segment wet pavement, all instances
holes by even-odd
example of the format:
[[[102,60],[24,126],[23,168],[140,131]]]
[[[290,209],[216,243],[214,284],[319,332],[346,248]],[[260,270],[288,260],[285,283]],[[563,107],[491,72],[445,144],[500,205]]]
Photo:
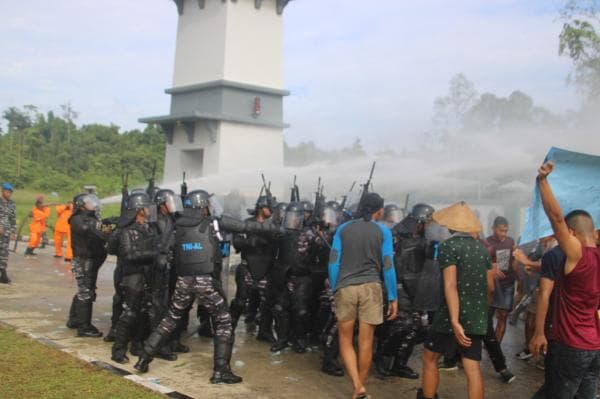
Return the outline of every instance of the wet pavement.
[[[212,373],[212,340],[191,334],[197,324],[191,324],[185,343],[191,347],[191,353],[181,354],[175,363],[157,359],[151,364],[150,371],[144,377],[195,398],[348,398],[352,395],[348,378],[331,377],[320,372],[320,354],[315,351],[303,354],[286,351],[271,355],[268,345],[257,341],[254,336],[245,331],[245,325],[242,321],[237,329],[232,369],[244,378],[244,383],[232,386],[214,386],[208,381]],[[130,356],[131,362],[127,365],[118,365],[110,361],[110,344],[99,339],[77,338],[74,331],[64,326],[76,284],[68,263],[53,257],[52,249],[38,250],[39,254],[35,259],[23,258],[24,245],[20,244],[17,254],[10,253],[8,272],[13,282],[9,285],[0,284],[0,320],[15,326],[22,331],[48,338],[82,355],[101,360],[132,372],[136,357]],[[543,372],[530,363],[516,359],[515,354],[522,349],[523,325],[521,321],[517,327],[508,326],[503,348],[510,368],[517,377],[512,384],[506,385],[497,377],[485,352],[482,365],[486,386],[486,399],[529,399],[543,381]],[[94,308],[94,324],[105,333],[109,327],[113,291],[112,278],[115,260],[110,257],[101,269],[98,284],[98,298]],[[420,382],[396,378],[383,381],[372,375],[366,387],[373,398],[414,398]],[[466,398],[464,374],[459,370],[442,372],[439,391],[441,399]],[[420,352],[416,350],[409,363],[416,371],[421,369]],[[234,292],[230,285],[229,292]]]

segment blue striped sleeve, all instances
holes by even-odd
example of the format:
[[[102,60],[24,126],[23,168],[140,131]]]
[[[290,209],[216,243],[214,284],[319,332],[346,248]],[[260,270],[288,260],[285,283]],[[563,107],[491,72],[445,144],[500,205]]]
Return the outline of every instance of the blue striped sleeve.
[[[341,233],[347,224],[343,224],[338,228],[334,237],[331,249],[328,268],[329,282],[331,288],[334,292],[336,290],[342,253],[342,248]]]
[[[378,224],[383,232],[383,241],[381,250],[382,254],[383,276],[388,298],[388,301],[392,301],[397,300],[397,284],[396,273],[394,265],[394,258],[393,237],[390,229],[386,226],[382,224]]]

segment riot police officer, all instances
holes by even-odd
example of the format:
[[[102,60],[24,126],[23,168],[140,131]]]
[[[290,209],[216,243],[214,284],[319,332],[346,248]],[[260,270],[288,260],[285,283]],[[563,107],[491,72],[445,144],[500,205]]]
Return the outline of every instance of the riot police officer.
[[[241,252],[242,262],[236,270],[236,282],[237,286],[235,298],[232,300],[230,308],[234,330],[241,315],[248,310],[252,296],[256,292],[259,296],[260,325],[257,339],[267,342],[274,342],[272,331],[273,320],[270,306],[266,301],[266,292],[268,284],[268,275],[273,265],[276,246],[273,240],[256,234],[235,234],[233,242],[235,249]],[[262,224],[271,224],[271,215],[272,205],[267,196],[260,196],[257,201],[253,212],[255,216],[249,219]]]
[[[131,194],[127,200],[127,210],[135,214],[134,218],[115,234],[109,242],[108,249],[110,253],[116,254],[121,263],[122,271],[118,289],[123,300],[123,310],[115,327],[115,340],[113,344],[111,360],[120,363],[127,363],[129,359],[126,355],[129,343],[136,335],[143,336],[146,326],[144,321],[149,322],[142,313],[149,301],[148,288],[157,255],[157,243],[158,233],[156,224],[149,223],[151,202],[149,196],[144,192]]]
[[[96,284],[98,271],[104,262],[107,255],[104,245],[109,236],[109,232],[103,230],[99,217],[100,203],[96,196],[91,194],[79,194],[73,198],[74,212],[69,221],[72,237],[73,260],[72,265],[73,273],[77,282],[77,293],[73,298],[67,324],[68,328],[77,328],[77,335],[81,337],[101,337],[102,333],[91,323],[93,304],[96,298]]]
[[[231,317],[221,284],[214,273],[222,258],[221,245],[224,231],[239,232],[254,232],[258,231],[273,232],[277,230],[260,224],[246,223],[226,218],[216,219],[216,205],[212,196],[203,190],[197,190],[186,194],[182,216],[175,222],[174,260],[177,276],[175,291],[171,300],[168,312],[144,343],[143,352],[134,368],[145,373],[153,357],[175,329],[185,313],[196,299],[209,314],[214,323],[214,360],[213,375],[210,379],[211,383],[224,383],[233,384],[241,382],[242,378],[231,372],[230,363],[234,340]]]
[[[271,275],[272,280],[270,292],[274,299],[273,312],[277,337],[276,343],[271,347],[271,351],[276,352],[285,348],[290,340],[293,339],[293,348],[298,354],[307,351],[307,339],[310,328],[310,314],[312,291],[311,269],[316,261],[316,253],[318,246],[325,245],[323,241],[312,228],[304,224],[308,217],[306,204],[292,202],[287,207],[283,225],[286,229],[286,234],[279,243],[278,253],[275,266]]]
[[[412,209],[410,214],[399,223],[393,227],[395,242],[396,261],[395,265],[398,283],[398,293],[399,309],[398,316],[394,321],[384,323],[378,330],[378,345],[375,365],[379,376],[386,377],[392,375],[410,379],[416,379],[420,376],[407,365],[415,345],[424,336],[424,327],[427,323],[427,311],[432,311],[438,308],[441,300],[441,282],[439,269],[435,263],[437,243],[429,240],[425,234],[426,228],[435,209],[428,204],[416,204]]]

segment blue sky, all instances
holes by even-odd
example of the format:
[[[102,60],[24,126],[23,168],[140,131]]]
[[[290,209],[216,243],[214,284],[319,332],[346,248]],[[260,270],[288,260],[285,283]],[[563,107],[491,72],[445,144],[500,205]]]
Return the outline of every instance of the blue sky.
[[[361,137],[372,150],[389,147],[390,140],[397,149],[418,146],[420,132],[428,128],[435,97],[445,93],[448,81],[455,73],[464,72],[480,91],[506,95],[517,88],[533,96],[537,104],[558,112],[577,107],[577,94],[564,83],[571,67],[569,60],[557,55],[557,37],[562,25],[557,17],[563,1],[547,0],[425,0],[416,2],[400,0],[293,0],[286,9],[284,47],[286,85],[293,93],[285,102],[285,118],[292,126],[285,134],[290,143],[311,139],[324,146],[333,146]],[[171,86],[177,16],[173,2],[168,0],[54,0],[50,2],[36,0],[2,1],[0,7],[3,22],[0,26],[0,109],[32,103],[47,111],[69,101],[80,114],[78,123],[114,123],[126,129],[138,127],[138,117],[167,113],[170,99],[162,90]]]

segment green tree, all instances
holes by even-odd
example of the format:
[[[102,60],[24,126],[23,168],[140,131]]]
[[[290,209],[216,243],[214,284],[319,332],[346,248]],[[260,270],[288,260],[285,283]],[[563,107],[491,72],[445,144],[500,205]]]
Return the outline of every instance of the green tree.
[[[576,84],[585,96],[589,99],[596,100],[600,98],[600,0],[569,0],[561,12],[561,16],[564,22],[559,38],[559,54],[569,56],[573,62],[574,70],[569,76],[569,82]]]

